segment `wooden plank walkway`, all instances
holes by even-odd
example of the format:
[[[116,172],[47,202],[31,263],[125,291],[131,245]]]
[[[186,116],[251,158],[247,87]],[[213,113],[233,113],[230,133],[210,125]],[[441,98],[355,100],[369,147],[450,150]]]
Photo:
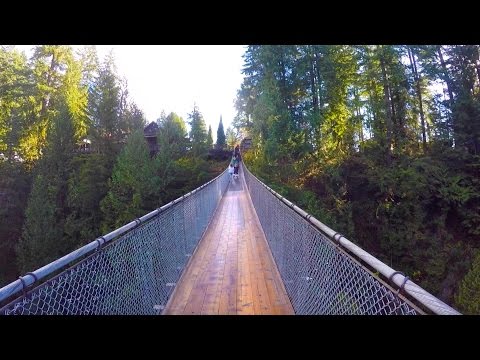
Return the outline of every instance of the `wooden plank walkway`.
[[[227,191],[220,203],[214,217],[180,279],[163,313],[168,315],[177,314],[278,314],[294,314],[293,310],[252,203],[241,171],[240,178],[231,180]]]

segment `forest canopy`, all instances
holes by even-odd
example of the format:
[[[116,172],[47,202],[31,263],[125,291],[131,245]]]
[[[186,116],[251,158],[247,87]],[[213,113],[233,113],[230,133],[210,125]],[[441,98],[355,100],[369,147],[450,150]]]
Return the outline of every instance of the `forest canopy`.
[[[198,106],[194,106],[189,118],[192,131],[188,134],[186,121],[175,113],[162,113],[155,123],[157,148],[152,150],[144,135],[146,120],[142,111],[129,96],[127,81],[118,75],[112,53],[99,60],[94,45],[75,49],[69,46],[45,45],[35,46],[30,59],[12,46],[0,46],[0,288],[27,271],[32,271],[60,257],[192,190],[219,174],[226,167],[227,161],[217,156],[218,160],[211,160],[210,152],[213,148],[211,129],[208,134],[203,116]]]
[[[424,288],[465,313],[477,313],[480,305],[479,271],[480,197],[480,66],[478,45],[286,45],[267,46],[253,45],[248,47],[244,56],[243,81],[236,100],[237,116],[234,121],[236,128],[253,139],[254,149],[243,157],[253,172],[278,192],[392,267],[402,271]]]

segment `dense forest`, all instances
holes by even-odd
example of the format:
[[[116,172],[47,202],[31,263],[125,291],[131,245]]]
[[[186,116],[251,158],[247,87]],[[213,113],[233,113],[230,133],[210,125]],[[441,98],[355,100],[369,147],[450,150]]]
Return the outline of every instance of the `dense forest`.
[[[185,121],[174,113],[162,114],[156,123],[158,127],[157,143],[160,151],[152,153],[144,136],[145,118],[142,112],[129,97],[126,80],[118,77],[112,53],[99,61],[95,47],[87,46],[75,52],[70,46],[36,46],[30,59],[11,46],[0,46],[0,288],[20,275],[38,268],[114,229],[176,198],[206,182],[225,169],[226,163],[222,150],[226,142],[222,120],[219,125],[216,148],[212,155],[213,141],[211,128],[207,131],[204,119],[198,107],[194,106],[188,117],[189,133]]]
[[[253,172],[269,185],[328,225],[392,267],[403,272],[420,285],[454,307],[467,314],[480,314],[480,65],[478,45],[433,46],[395,45],[288,46],[249,46],[244,56],[244,79],[236,100],[238,114],[234,121],[237,130],[253,138],[254,150],[244,155],[245,162]]]
[[[254,148],[242,157],[249,168],[262,180],[323,222],[465,314],[480,314],[480,47],[476,45],[328,45],[248,46],[244,56],[244,79],[236,100],[237,115],[233,128],[224,129],[221,117],[214,145],[211,127],[207,128],[199,108],[194,106],[186,121],[174,113],[162,114],[156,122],[158,151],[153,154],[144,136],[145,116],[129,96],[127,82],[118,75],[112,54],[100,60],[92,45],[75,51],[70,46],[36,46],[30,58],[10,46],[0,46],[0,287],[15,279],[172,200],[206,182],[225,168],[224,146],[232,147],[244,136],[252,137]]]

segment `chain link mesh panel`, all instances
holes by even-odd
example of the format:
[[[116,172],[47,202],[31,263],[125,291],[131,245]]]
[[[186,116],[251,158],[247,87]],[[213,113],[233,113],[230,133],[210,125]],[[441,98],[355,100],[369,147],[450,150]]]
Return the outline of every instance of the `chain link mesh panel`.
[[[60,314],[69,315],[92,314],[160,314],[168,301],[183,270],[214,213],[217,206],[227,187],[230,177],[226,170],[219,178],[175,204],[169,207],[145,223],[126,233],[63,272],[23,295],[1,309],[0,314]]]
[[[417,310],[395,291],[361,265],[306,220],[266,189],[260,181],[245,169],[245,179],[249,189],[250,195],[289,297],[296,314],[335,314],[339,315],[370,314],[418,314]]]

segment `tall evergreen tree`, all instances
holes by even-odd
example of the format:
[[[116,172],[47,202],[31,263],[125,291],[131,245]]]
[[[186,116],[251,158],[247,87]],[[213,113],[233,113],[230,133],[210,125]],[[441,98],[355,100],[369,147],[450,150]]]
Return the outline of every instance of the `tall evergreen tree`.
[[[217,134],[216,147],[220,149],[223,149],[226,143],[226,139],[224,129],[222,118],[222,116],[221,115],[220,120],[217,130]]]
[[[467,314],[471,314],[476,315],[480,314],[480,251],[474,259],[471,269],[467,274],[463,280],[460,286],[458,294],[455,298],[457,306],[463,311]]]
[[[65,236],[72,245],[73,248],[77,248],[91,241],[101,233],[100,225],[103,217],[100,208],[100,202],[106,196],[108,189],[108,179],[111,174],[108,158],[102,154],[81,154],[74,157],[72,161],[72,169],[68,181],[68,192],[67,205],[70,210],[65,222]]]
[[[238,139],[237,135],[234,130],[230,127],[228,129],[227,127],[226,138],[226,142],[229,150],[233,150],[236,145],[238,141]]]
[[[207,137],[207,146],[210,150],[211,149],[213,145],[213,141],[211,125],[209,125],[209,127]]]
[[[190,137],[192,148],[192,152],[195,157],[201,157],[205,155],[207,150],[207,136],[206,125],[202,115],[199,110],[197,105],[194,105],[194,109],[188,116],[190,120],[189,123],[191,129],[190,132]]]
[[[121,107],[121,98],[119,81],[115,72],[115,66],[112,54],[106,57],[99,70],[99,74],[94,85],[90,88],[89,101],[89,111],[92,122],[92,128],[90,133],[93,139],[92,146],[110,159],[110,163],[113,163],[115,157],[119,150],[119,146],[124,137],[121,131],[120,121]]]
[[[26,211],[26,218],[21,240],[20,240],[17,251],[19,268],[22,272],[31,271],[73,250],[71,244],[64,240],[64,223],[68,213],[67,199],[68,179],[71,168],[71,162],[75,146],[73,122],[66,103],[56,105],[60,107],[53,121],[50,125],[48,133],[48,146],[38,168]]]
[[[102,232],[105,233],[119,227],[148,212],[148,206],[156,189],[155,182],[159,180],[155,175],[153,163],[150,158],[148,147],[143,137],[143,131],[137,131],[129,137],[128,141],[118,157],[114,167],[111,179],[109,182],[109,190],[106,196],[101,203],[101,207],[104,218],[102,226]]]
[[[34,94],[34,86],[31,71],[29,68],[25,57],[14,49],[9,49],[0,47],[0,86],[0,152],[10,162],[14,160],[14,156],[18,153],[22,158],[26,158],[25,154],[20,152],[19,143],[30,118],[29,113],[34,109],[28,98]]]
[[[15,248],[21,235],[22,228],[25,218],[25,211],[31,186],[31,177],[26,167],[21,162],[0,160],[0,202],[2,205],[0,207],[0,287],[7,283],[8,281],[12,281],[20,275],[17,268]]]
[[[162,153],[167,153],[169,158],[175,160],[185,155],[187,150],[188,136],[186,125],[184,119],[172,112],[168,116],[162,115],[158,121],[159,125],[158,142]]]
[[[122,125],[122,131],[126,136],[136,131],[145,127],[146,122],[145,117],[142,111],[138,107],[135,103],[131,102],[125,107],[123,112]]]
[[[40,157],[47,143],[48,130],[55,115],[58,103],[65,101],[74,127],[74,133],[77,138],[86,132],[88,125],[88,119],[86,115],[86,88],[81,85],[81,66],[78,61],[74,59],[72,49],[68,46],[45,45],[36,47],[31,59],[33,71],[33,77],[36,87],[32,99],[35,103],[34,109],[29,115],[29,124],[26,128],[19,144],[23,157],[27,161],[34,161]]]
[[[172,112],[167,116],[163,115],[159,120],[159,130],[157,138],[160,150],[154,159],[154,170],[158,180],[154,197],[157,207],[181,195],[181,191],[185,182],[185,178],[180,174],[179,165],[187,154],[188,140],[186,125],[183,118]]]
[[[82,79],[81,83],[88,88],[89,87],[94,85],[95,78],[98,77],[99,67],[100,67],[99,62],[97,51],[95,46],[86,46],[80,50],[78,50],[78,54],[79,60],[81,64],[82,70]]]

